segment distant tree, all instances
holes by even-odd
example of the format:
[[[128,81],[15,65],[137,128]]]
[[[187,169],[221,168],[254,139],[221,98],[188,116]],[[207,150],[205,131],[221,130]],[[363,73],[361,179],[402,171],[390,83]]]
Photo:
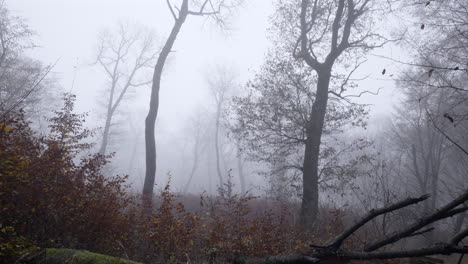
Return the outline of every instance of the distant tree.
[[[468,110],[455,89],[442,89],[438,86],[444,85],[447,76],[443,77],[441,72],[435,73],[429,77],[425,69],[408,69],[399,79],[399,85],[404,95],[404,100],[397,109],[394,119],[394,127],[391,148],[396,149],[400,152],[405,173],[408,180],[407,191],[432,195],[423,204],[422,211],[426,213],[432,211],[442,202],[447,199],[451,199],[453,195],[467,187],[463,182],[466,175],[463,171],[468,163],[467,157],[449,139],[456,140],[460,146],[468,143],[460,133],[466,133],[466,120],[456,120],[452,122],[450,118],[456,117],[455,113],[462,113]],[[431,234],[425,240],[430,242],[434,239]],[[465,214],[460,214],[461,218]]]
[[[395,118],[396,130],[396,145],[400,147],[408,161],[405,165],[411,178],[415,181],[421,193],[430,193],[432,197],[425,202],[425,211],[435,208],[437,204],[449,199],[466,189],[466,169],[468,165],[468,139],[465,134],[468,129],[468,91],[465,87],[468,82],[468,2],[464,1],[451,0],[445,1],[437,0],[433,1],[410,1],[404,4],[412,6],[405,10],[416,19],[419,24],[416,28],[410,24],[411,36],[406,39],[404,47],[414,54],[412,61],[393,61],[406,66],[397,81],[405,96],[404,101]],[[454,223],[454,234],[462,229],[466,213],[460,213]]]
[[[34,33],[21,17],[12,15],[7,8],[3,0],[0,4],[0,115],[4,116],[19,108],[25,108],[28,110],[26,114],[29,116],[35,113],[41,113],[47,102],[51,101],[49,92],[53,85],[50,78],[46,80],[46,76],[52,67],[44,67],[40,62],[25,55],[25,51],[29,50],[35,47],[34,43],[32,39]]]
[[[236,138],[236,148],[237,152],[236,154],[237,166],[240,183],[240,189],[242,194],[245,194],[247,190],[247,184],[245,176],[244,168],[245,163],[243,155],[242,147],[241,142],[239,138]]]
[[[223,126],[222,122],[223,120],[223,115],[226,109],[228,101],[231,97],[236,87],[236,78],[235,74],[232,70],[227,67],[218,65],[215,69],[208,74],[206,78],[208,87],[210,91],[215,104],[215,124],[214,143],[216,162],[216,168],[219,181],[219,186],[224,186],[224,179],[226,175],[222,171],[221,165],[222,153],[220,153],[222,146],[220,146],[220,132]]]
[[[154,70],[151,93],[149,111],[145,121],[145,138],[146,160],[146,167],[145,180],[143,190],[143,194],[149,202],[147,208],[150,208],[151,204],[150,202],[153,192],[156,173],[156,153],[155,130],[155,124],[159,108],[159,94],[160,90],[162,73],[167,59],[173,47],[179,33],[188,16],[199,16],[211,18],[220,25],[222,25],[226,16],[232,8],[240,4],[243,0],[205,0],[201,1],[189,0],[182,0],[180,6],[174,8],[170,0],[166,0],[169,9],[174,19],[174,24],[168,37],[158,57]]]
[[[426,101],[435,101],[440,95],[440,90],[448,90],[444,93],[447,100],[443,104],[446,111],[429,113],[434,126],[442,135],[461,151],[467,154],[468,142],[461,137],[468,128],[468,107],[466,107],[468,99],[468,91],[465,87],[468,80],[468,65],[467,61],[468,53],[468,3],[464,1],[453,0],[443,1],[439,0],[429,1],[421,1],[415,0],[404,3],[413,7],[404,9],[416,19],[420,26],[411,28],[411,37],[407,37],[404,47],[414,54],[412,61],[404,61],[392,60],[405,66],[403,76],[397,80],[407,87],[424,87],[424,92],[414,95],[413,99],[419,99],[418,96]],[[451,126],[442,125],[446,121],[453,124]]]
[[[183,189],[183,193],[187,193],[194,176],[199,166],[200,161],[201,157],[207,146],[206,138],[207,134],[206,122],[203,118],[207,114],[203,111],[197,111],[194,115],[189,122],[189,126],[190,126],[187,130],[191,132],[191,136],[194,136],[193,143],[193,162],[192,166],[190,170],[189,177]]]
[[[406,167],[410,169],[408,174],[414,176],[421,194],[431,193],[431,199],[426,201],[424,211],[433,210],[438,197],[438,188],[440,175],[448,146],[445,138],[434,127],[431,121],[431,117],[429,113],[438,113],[437,115],[444,112],[444,103],[447,99],[447,94],[443,91],[438,92],[438,95],[429,98],[425,95],[435,92],[425,86],[411,86],[405,88],[405,101],[399,109],[395,118],[395,139],[402,152],[406,154],[408,158]],[[410,85],[408,82],[402,85]],[[417,75],[421,74],[418,71]]]
[[[104,155],[108,145],[113,118],[118,108],[127,95],[130,89],[151,84],[151,79],[146,75],[154,63],[157,56],[155,38],[154,34],[147,29],[135,27],[119,22],[116,32],[104,31],[100,33],[96,63],[100,65],[105,72],[108,83],[108,87],[106,87],[106,111],[103,135],[99,153]]]

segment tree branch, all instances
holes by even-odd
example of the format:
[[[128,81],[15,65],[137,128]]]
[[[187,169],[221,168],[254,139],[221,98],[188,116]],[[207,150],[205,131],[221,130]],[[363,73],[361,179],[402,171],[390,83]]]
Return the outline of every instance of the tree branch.
[[[405,207],[419,203],[429,198],[427,194],[417,198],[409,198],[400,202],[394,204],[383,208],[371,210],[365,217],[354,225],[349,228],[336,238],[334,242],[329,245],[329,247],[339,248],[345,240],[360,228],[370,221],[378,216],[391,212],[398,210]]]
[[[374,251],[385,246],[396,242],[401,239],[409,236],[418,230],[432,223],[451,216],[456,215],[451,210],[468,200],[468,189],[464,193],[432,214],[428,216],[423,218],[404,229],[393,234],[379,241],[375,242],[368,246],[363,251],[368,252]]]
[[[175,21],[177,21],[178,18],[177,17],[172,6],[171,5],[170,0],[166,0],[168,7]]]

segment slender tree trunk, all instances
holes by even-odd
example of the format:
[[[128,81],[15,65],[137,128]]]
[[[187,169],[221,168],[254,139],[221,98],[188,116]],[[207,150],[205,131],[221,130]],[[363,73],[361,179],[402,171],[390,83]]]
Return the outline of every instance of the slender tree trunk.
[[[184,185],[183,193],[187,193],[187,192],[192,180],[198,166],[198,155],[197,153],[191,170],[189,178],[185,186]]]
[[[134,165],[135,158],[137,154],[137,146],[139,146],[139,133],[137,133],[133,145],[132,153],[129,160],[128,167],[128,174],[131,175],[133,174],[132,170]]]
[[[219,145],[219,130],[220,126],[221,110],[221,104],[222,103],[218,102],[216,117],[215,132],[215,145],[216,163],[216,167],[219,180],[220,187],[221,189],[224,187],[223,184],[223,176],[221,170],[220,160]]]
[[[98,154],[105,155],[107,146],[108,144],[108,140],[110,129],[111,121],[113,113],[113,108],[115,91],[117,82],[117,74],[120,60],[117,60],[116,64],[114,66],[112,77],[112,81],[110,90],[109,99],[107,106],[106,120],[105,123],[102,141],[102,143]],[[118,53],[120,57],[120,48],[118,52]]]
[[[240,140],[238,139],[236,140],[237,150],[237,161],[238,171],[240,183],[241,190],[242,194],[245,194],[246,190],[245,182],[245,178],[243,170],[242,155],[240,148]]]
[[[306,141],[303,165],[303,197],[301,207],[301,217],[300,221],[304,230],[311,230],[313,224],[317,218],[318,214],[318,203],[319,199],[318,180],[318,172],[319,158],[321,139],[328,99],[329,86],[331,75],[331,67],[325,67],[321,71],[317,71],[318,75],[317,92],[316,99],[313,105],[307,129],[307,137]]]
[[[108,113],[106,119],[103,135],[101,146],[99,152],[99,154],[104,155],[106,154],[106,151],[108,143],[108,139],[110,131],[111,119],[112,117],[113,116]]]
[[[193,165],[192,167],[189,178],[185,186],[184,185],[183,193],[187,193],[187,191],[190,185],[197,168],[198,167],[199,155],[198,151],[200,138],[199,137],[199,131],[197,131],[196,139],[194,147],[194,153],[193,151],[194,157]]]
[[[158,113],[159,105],[159,94],[163,69],[168,56],[174,44],[180,30],[188,15],[188,0],[183,0],[179,15],[163,48],[160,53],[154,70],[152,87],[150,101],[150,109],[145,121],[145,139],[146,161],[146,170],[143,191],[143,197],[147,202],[146,206],[147,213],[151,208],[151,201],[153,193],[156,173],[156,153],[155,130],[155,124]]]

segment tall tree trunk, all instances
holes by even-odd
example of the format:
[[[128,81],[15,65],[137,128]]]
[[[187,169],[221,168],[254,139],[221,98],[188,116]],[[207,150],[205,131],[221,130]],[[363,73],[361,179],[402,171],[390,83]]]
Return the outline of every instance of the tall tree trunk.
[[[108,143],[108,139],[110,131],[111,119],[112,117],[113,116],[108,113],[106,119],[103,135],[101,146],[99,152],[99,154],[104,155],[106,154],[106,151]]]
[[[199,128],[198,128],[196,136],[196,140],[194,146],[194,153],[193,151],[194,158],[193,165],[190,174],[189,178],[185,186],[184,185],[183,193],[187,193],[187,192],[192,180],[198,166],[199,158],[199,151],[200,135]]]
[[[195,153],[195,157],[194,161],[190,174],[189,178],[187,182],[184,187],[183,192],[183,193],[187,193],[187,192],[192,180],[198,166],[198,153]]]
[[[318,174],[319,158],[321,139],[328,99],[329,86],[331,75],[331,67],[324,67],[324,69],[318,72],[317,92],[315,101],[312,108],[306,133],[307,133],[303,165],[303,197],[301,207],[301,217],[300,221],[304,230],[310,230],[318,215],[318,203],[319,199],[318,180]]]
[[[133,144],[132,153],[129,160],[128,167],[127,172],[128,170],[128,175],[132,175],[133,174],[132,170],[134,165],[135,158],[137,154],[137,146],[139,146],[139,133],[136,133],[136,136]]]
[[[215,147],[216,163],[216,167],[219,180],[220,188],[223,189],[224,187],[223,176],[221,170],[220,160],[219,145],[219,130],[220,126],[221,110],[221,102],[218,102],[216,117],[215,132]]]
[[[175,23],[167,40],[160,53],[154,70],[152,87],[150,101],[150,109],[145,121],[145,139],[146,161],[146,170],[143,191],[143,197],[147,202],[146,206],[147,212],[151,209],[151,201],[154,188],[156,169],[156,153],[155,130],[155,124],[158,113],[159,103],[159,94],[163,69],[168,56],[174,44],[180,30],[188,15],[188,0],[183,0],[181,8],[179,12],[179,16],[175,21]]]
[[[103,134],[102,143],[98,154],[105,155],[107,146],[108,144],[108,140],[110,129],[111,121],[113,113],[114,96],[115,94],[116,87],[118,80],[117,74],[120,62],[119,58],[114,66],[112,74],[112,80],[110,89],[109,100],[107,105],[107,109],[105,125]],[[120,57],[121,48],[118,51],[118,57]]]

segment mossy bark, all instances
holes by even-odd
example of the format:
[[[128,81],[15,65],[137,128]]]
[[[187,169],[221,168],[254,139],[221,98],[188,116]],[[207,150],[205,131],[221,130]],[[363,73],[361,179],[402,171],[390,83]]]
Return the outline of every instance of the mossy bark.
[[[100,254],[94,253],[87,251],[82,250],[64,249],[54,249],[46,249],[43,254],[37,257],[34,261],[34,263],[41,264],[141,264],[139,263],[123,259]]]

